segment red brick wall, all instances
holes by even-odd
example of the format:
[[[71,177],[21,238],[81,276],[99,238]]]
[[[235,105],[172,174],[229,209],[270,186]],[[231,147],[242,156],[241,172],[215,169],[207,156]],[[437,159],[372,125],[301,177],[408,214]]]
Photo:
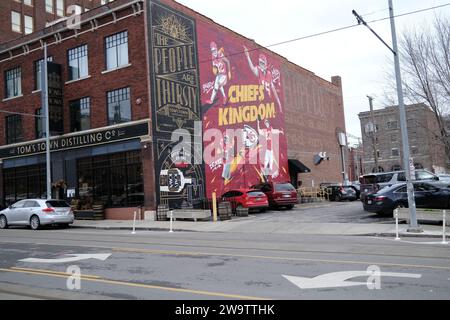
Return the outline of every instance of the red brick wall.
[[[105,219],[120,220],[133,220],[134,216],[134,211],[136,211],[136,220],[140,220],[139,212],[139,208],[135,207],[132,207],[128,208],[106,208],[105,211]],[[144,214],[142,211],[142,215]]]
[[[286,63],[282,71],[284,84],[286,109],[285,116],[286,129],[289,157],[297,159],[304,163],[312,172],[299,174],[299,179],[304,187],[311,187],[314,180],[314,186],[318,186],[322,182],[342,182],[342,166],[340,150],[336,135],[336,129],[340,128],[345,131],[345,123],[341,87],[320,78],[308,71],[300,68],[290,63]],[[317,166],[313,164],[313,157],[320,152],[326,152],[330,160],[324,160]],[[336,84],[339,84],[338,78],[334,78]]]
[[[111,90],[129,86],[131,90],[131,97],[132,119],[136,120],[148,118],[149,102],[147,90],[147,76],[145,43],[143,39],[144,29],[144,15],[136,16],[98,29],[94,32],[89,32],[48,48],[48,55],[53,57],[53,61],[63,65],[63,80],[68,81],[67,50],[82,44],[88,44],[89,73],[91,78],[64,85],[63,91],[64,99],[64,130],[67,134],[70,130],[69,101],[88,96],[91,96],[91,129],[107,125],[107,115],[106,92]],[[41,104],[41,97],[40,92],[32,93],[35,88],[34,79],[34,61],[43,58],[43,51],[39,50],[28,55],[0,63],[0,98],[5,99],[4,80],[4,71],[21,65],[22,71],[22,85],[23,97],[1,102],[1,109],[9,111],[28,113],[34,114]],[[105,69],[104,44],[104,37],[128,29],[129,62],[132,66],[119,70],[102,74]],[[35,140],[35,117],[23,116],[25,140]],[[5,113],[0,113],[0,145],[5,145]],[[141,99],[141,104],[136,103],[137,98]],[[39,45],[35,44],[31,48]]]

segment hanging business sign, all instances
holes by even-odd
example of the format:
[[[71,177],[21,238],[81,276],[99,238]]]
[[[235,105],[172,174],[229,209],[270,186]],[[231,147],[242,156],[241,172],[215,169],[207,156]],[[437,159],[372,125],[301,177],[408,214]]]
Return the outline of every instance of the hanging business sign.
[[[115,127],[102,130],[92,131],[86,133],[82,133],[74,135],[72,134],[64,136],[52,137],[50,143],[50,151],[59,151],[76,148],[85,147],[101,144],[114,142],[138,137],[148,135],[148,122],[144,123],[134,124],[126,126]],[[0,159],[11,158],[32,155],[46,152],[46,144],[44,139],[29,143],[20,144],[10,147],[0,148]]]

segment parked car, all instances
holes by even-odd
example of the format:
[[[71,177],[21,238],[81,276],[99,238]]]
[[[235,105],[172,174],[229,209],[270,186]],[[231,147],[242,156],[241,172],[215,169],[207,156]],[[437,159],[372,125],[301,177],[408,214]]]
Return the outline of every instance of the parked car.
[[[25,199],[17,202],[0,212],[0,229],[8,228],[8,226],[18,225],[29,226],[34,230],[38,229],[43,225],[47,225],[56,224],[66,226],[74,222],[74,214],[69,204],[62,200],[29,199]]]
[[[264,192],[268,199],[270,207],[285,207],[291,210],[298,202],[297,191],[291,183],[287,182],[282,183],[273,182],[269,182],[265,183],[262,183],[251,187]]]
[[[230,202],[232,207],[233,211],[240,207],[247,208],[255,210],[265,211],[269,206],[268,200],[266,195],[259,190],[251,189],[233,189],[235,190],[230,190],[225,193],[221,196],[221,200]]]
[[[372,173],[363,175],[359,177],[360,183],[360,200],[364,203],[366,195],[376,192],[384,187],[389,186],[406,181],[405,171],[394,171],[392,172]],[[440,181],[445,182],[449,180],[439,178],[438,176],[428,171],[421,169],[417,169],[419,170],[415,170],[415,181]]]
[[[344,186],[341,184],[332,184],[334,185],[329,185],[325,188],[331,201],[339,201],[346,200],[353,201],[357,199],[356,192],[353,186]]]
[[[394,185],[385,187],[376,193],[367,195],[363,203],[364,210],[370,212],[376,213],[380,215],[392,215],[395,208],[408,207],[408,199],[406,183],[399,183]],[[413,182],[416,207],[420,208],[441,209],[446,209],[450,208],[450,189],[447,184],[443,184],[428,182],[417,181]]]

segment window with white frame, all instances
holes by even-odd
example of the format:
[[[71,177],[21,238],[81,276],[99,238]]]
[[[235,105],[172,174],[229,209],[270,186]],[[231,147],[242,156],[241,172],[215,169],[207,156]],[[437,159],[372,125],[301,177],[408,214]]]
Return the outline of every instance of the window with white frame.
[[[23,1],[25,5],[33,6],[33,0],[25,0]]]
[[[34,29],[33,22],[33,17],[30,16],[24,15],[24,30],[25,34],[28,34],[33,33]]]
[[[22,94],[21,80],[21,69],[22,68],[19,67],[12,69],[6,71],[5,73],[6,95],[5,93],[6,98],[10,98],[14,97],[19,96]]]
[[[21,25],[21,17],[20,13],[19,13],[15,11],[11,11],[11,26],[13,31],[21,33],[22,32]]]
[[[45,2],[46,12],[51,13],[53,13],[53,0],[45,0]]]
[[[65,9],[64,0],[56,0],[56,12],[58,16],[64,17],[65,15]]]
[[[109,70],[117,68],[121,66],[125,66],[129,63],[128,50],[128,31],[124,31],[119,33],[109,36],[105,38],[106,56],[106,68]]]
[[[69,80],[74,80],[86,77],[88,76],[88,49],[87,45],[83,45],[69,50],[68,53],[69,75]]]

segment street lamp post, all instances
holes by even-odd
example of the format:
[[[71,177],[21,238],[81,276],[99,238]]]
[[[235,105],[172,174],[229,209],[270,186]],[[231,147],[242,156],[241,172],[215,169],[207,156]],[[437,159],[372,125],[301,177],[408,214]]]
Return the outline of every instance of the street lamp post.
[[[48,44],[44,43],[44,57],[43,61],[41,65],[41,98],[42,106],[44,113],[43,119],[44,119],[45,134],[46,146],[46,193],[47,199],[51,199],[51,174],[50,141],[49,114],[48,91],[48,82],[47,51],[47,45]]]

